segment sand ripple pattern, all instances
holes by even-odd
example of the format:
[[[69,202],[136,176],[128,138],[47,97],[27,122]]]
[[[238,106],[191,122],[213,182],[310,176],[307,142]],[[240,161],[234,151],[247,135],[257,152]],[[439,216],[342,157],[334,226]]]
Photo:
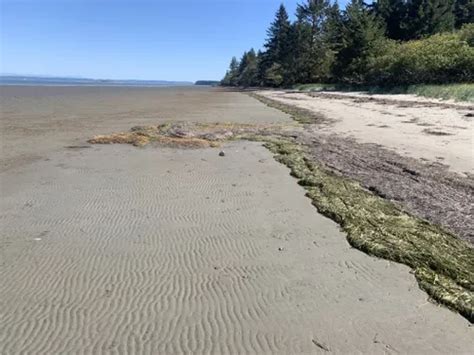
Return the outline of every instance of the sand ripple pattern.
[[[266,150],[254,143],[237,143],[226,147],[227,157],[219,157],[216,150],[183,151],[143,149],[121,146],[107,146],[55,156],[26,168],[19,179],[12,180],[6,175],[2,178],[0,293],[1,305],[0,354],[50,354],[73,353],[96,354],[251,354],[349,352],[373,353],[392,352],[461,353],[474,348],[472,332],[463,318],[428,302],[405,267],[369,257],[350,248],[335,224],[319,215],[284,167],[274,162]]]

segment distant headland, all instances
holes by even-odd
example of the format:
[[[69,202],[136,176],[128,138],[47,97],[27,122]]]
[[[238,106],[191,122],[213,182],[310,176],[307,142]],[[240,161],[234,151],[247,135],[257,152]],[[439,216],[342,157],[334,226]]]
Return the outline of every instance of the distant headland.
[[[216,86],[220,84],[220,81],[210,80],[199,80],[195,82],[195,85],[202,86]]]

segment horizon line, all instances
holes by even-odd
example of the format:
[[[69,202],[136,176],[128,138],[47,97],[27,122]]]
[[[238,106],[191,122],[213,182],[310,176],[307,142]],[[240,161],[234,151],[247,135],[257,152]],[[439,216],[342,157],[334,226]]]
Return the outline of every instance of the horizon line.
[[[33,78],[56,79],[77,79],[81,80],[104,81],[139,81],[160,82],[189,83],[193,83],[197,81],[203,81],[201,80],[210,81],[216,81],[218,80],[210,79],[184,80],[177,80],[155,79],[122,79],[100,78],[95,78],[79,76],[69,75],[63,75],[65,76],[60,75],[40,74],[29,74],[7,73],[0,73],[0,77],[18,77]]]

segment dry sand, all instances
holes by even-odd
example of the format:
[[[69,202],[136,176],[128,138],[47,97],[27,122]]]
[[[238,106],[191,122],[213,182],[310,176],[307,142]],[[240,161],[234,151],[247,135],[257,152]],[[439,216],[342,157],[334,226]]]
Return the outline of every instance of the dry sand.
[[[376,100],[384,101],[401,102],[405,103],[409,102],[437,107],[450,107],[472,109],[473,105],[472,102],[464,101],[456,101],[451,99],[447,100],[439,99],[411,94],[376,94],[359,91],[350,91],[346,92],[342,91],[314,91],[309,94],[314,96],[337,97],[335,96],[357,99],[362,99],[369,98],[371,101]]]
[[[138,124],[149,124],[169,109],[169,118],[217,120],[238,121],[267,120],[286,121],[288,117],[243,95],[202,89],[162,89],[147,93],[159,102],[154,106],[148,102],[149,117],[139,118],[127,109],[129,93],[122,88],[123,101],[118,93],[104,92],[76,100],[98,103],[97,113],[90,107],[76,114],[87,122],[62,115],[76,105],[74,97],[37,99],[37,105],[47,111],[49,99],[53,114],[35,116],[33,107],[25,116],[2,114],[3,156],[8,163],[1,174],[0,297],[1,301],[0,352],[5,354],[28,353],[234,353],[416,353],[468,353],[474,346],[473,330],[464,318],[429,302],[406,267],[371,257],[351,248],[335,223],[319,215],[285,167],[275,162],[270,153],[256,143],[241,142],[226,145],[226,157],[219,157],[217,149],[187,150],[144,148],[117,145],[67,150],[64,145],[85,144],[81,138],[94,133],[109,133]],[[9,136],[13,123],[18,127],[36,126],[34,132],[13,130],[16,140]],[[20,160],[18,165],[7,159],[36,155],[42,158]],[[109,115],[105,107],[111,95],[117,99]],[[18,97],[19,108],[9,102],[11,112],[26,112]],[[48,128],[51,121],[61,121],[52,134]],[[61,109],[55,107],[54,100],[70,102]],[[127,113],[117,119],[120,109]]]
[[[439,104],[437,100],[422,99],[407,95],[372,95],[373,101],[362,100],[365,95],[321,93],[314,97],[304,93],[299,93],[279,91],[260,91],[260,95],[288,104],[318,112],[330,119],[333,123],[321,128],[321,132],[334,133],[355,138],[358,142],[379,144],[393,150],[402,155],[446,165],[454,172],[474,174],[474,163],[473,118],[465,116],[473,113],[466,104],[458,104],[450,103],[451,107],[430,106],[430,103]],[[404,104],[378,103],[376,99],[399,101],[404,101]]]

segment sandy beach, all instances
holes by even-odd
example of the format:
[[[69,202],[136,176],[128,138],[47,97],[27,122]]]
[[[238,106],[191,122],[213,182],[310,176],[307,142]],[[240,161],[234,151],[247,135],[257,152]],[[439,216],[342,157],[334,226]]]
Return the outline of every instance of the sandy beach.
[[[368,256],[350,246],[337,224],[318,213],[286,167],[278,163],[260,143],[242,141],[226,143],[224,158],[218,155],[221,148],[189,149],[88,144],[86,140],[95,135],[128,130],[133,126],[157,124],[169,120],[250,123],[291,123],[291,117],[244,94],[208,88],[145,88],[1,87],[1,139],[0,280],[0,352],[5,354],[100,353],[224,354],[351,353],[469,353],[474,346],[474,334],[469,322],[458,314],[429,301],[407,266]],[[407,143],[428,127],[398,121],[415,119],[413,109],[389,124],[380,117],[391,117],[377,109],[376,118],[351,125],[350,134],[357,136],[366,127],[373,143],[396,145],[380,132],[398,132],[397,127],[417,127],[412,136],[399,131],[400,153],[434,161],[441,160],[457,173],[472,173],[472,152],[466,154],[472,125],[447,109],[438,114],[451,117],[450,136],[428,135],[414,146]],[[324,101],[319,107],[328,118],[339,120],[347,104],[335,108]],[[278,99],[309,105],[304,97],[284,97]],[[332,133],[347,133],[347,126],[335,124]],[[440,139],[449,153],[435,149]],[[356,110],[375,110],[372,103]],[[367,126],[373,122],[393,128]]]
[[[379,144],[396,152],[401,155],[423,160],[429,162],[445,165],[451,170],[461,174],[474,174],[473,144],[473,135],[472,104],[465,103],[443,102],[439,100],[420,98],[410,95],[369,95],[341,93],[300,93],[280,91],[261,91],[260,95],[288,104],[316,112],[331,120],[331,124],[321,128],[321,132],[331,133],[354,138],[359,142]]]

